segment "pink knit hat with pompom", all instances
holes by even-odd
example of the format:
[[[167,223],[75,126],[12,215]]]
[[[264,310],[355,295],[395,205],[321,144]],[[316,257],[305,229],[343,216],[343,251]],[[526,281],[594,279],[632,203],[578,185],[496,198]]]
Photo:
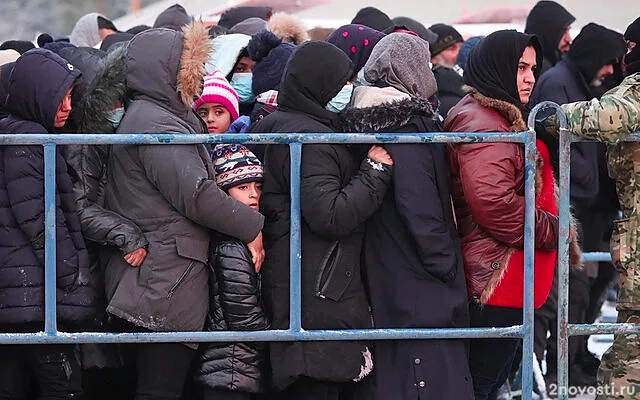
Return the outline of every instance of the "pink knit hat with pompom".
[[[233,121],[237,119],[239,115],[239,104],[238,95],[221,72],[216,70],[204,77],[204,86],[202,95],[194,103],[192,107],[195,111],[202,105],[208,103],[217,103],[226,108],[231,115]]]

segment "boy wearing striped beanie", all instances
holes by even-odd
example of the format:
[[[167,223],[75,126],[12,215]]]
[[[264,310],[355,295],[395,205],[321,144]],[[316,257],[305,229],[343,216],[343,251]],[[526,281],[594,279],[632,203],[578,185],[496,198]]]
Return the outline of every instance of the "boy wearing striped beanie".
[[[205,122],[209,133],[226,133],[231,123],[237,119],[239,115],[239,104],[238,95],[220,71],[214,71],[204,77],[204,81],[203,94],[193,103],[193,108]]]
[[[260,275],[256,269],[246,245],[240,240],[219,234],[215,234],[209,257],[209,265],[213,272],[210,276],[210,309],[205,328],[209,331],[257,331],[269,329],[270,325],[263,303],[260,290]],[[199,348],[199,364],[195,374],[195,379],[202,392],[202,400],[234,399],[241,400],[250,400],[253,393],[260,393],[266,391],[269,366],[267,355],[268,349],[264,343],[257,342],[245,343],[217,343],[202,343]],[[262,190],[263,170],[261,163],[249,149],[239,144],[220,144],[213,149],[213,160],[217,186],[231,197],[257,210]],[[237,376],[252,377],[249,379],[238,379]]]

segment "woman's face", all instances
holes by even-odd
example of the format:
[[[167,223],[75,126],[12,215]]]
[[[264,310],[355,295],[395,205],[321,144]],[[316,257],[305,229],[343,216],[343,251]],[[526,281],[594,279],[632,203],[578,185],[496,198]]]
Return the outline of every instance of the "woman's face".
[[[517,84],[519,98],[522,104],[528,104],[535,82],[535,77],[534,72],[537,66],[536,55],[536,49],[532,46],[527,46],[524,51],[518,63]]]

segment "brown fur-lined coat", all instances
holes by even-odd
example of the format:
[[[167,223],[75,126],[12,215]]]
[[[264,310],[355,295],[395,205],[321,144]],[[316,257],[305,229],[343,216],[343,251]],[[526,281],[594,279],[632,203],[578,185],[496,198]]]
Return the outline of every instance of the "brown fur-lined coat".
[[[262,229],[263,218],[259,213],[229,197],[217,187],[209,155],[204,145],[189,145],[135,145],[114,146],[110,154],[105,198],[106,207],[139,225],[149,242],[147,255],[141,267],[132,268],[124,262],[121,251],[114,251],[107,259],[105,278],[108,306],[107,311],[136,325],[154,331],[182,330],[194,331],[203,329],[209,297],[207,262],[211,229],[247,243],[254,239]],[[168,133],[182,134],[205,133],[205,126],[191,108],[192,99],[199,95],[210,45],[206,29],[196,22],[180,32],[167,29],[151,29],[141,33],[131,40],[124,55],[127,87],[131,101],[116,133]]]
[[[463,252],[469,295],[472,300],[485,304],[501,281],[511,256],[516,249],[522,249],[524,244],[524,171],[525,155],[522,145],[511,143],[483,143],[451,145],[450,162],[452,173],[452,193]],[[472,88],[467,87],[468,94],[450,112],[445,122],[445,131],[460,132],[514,132],[527,130],[521,111],[510,103],[486,97]],[[535,221],[535,247],[539,250],[556,250],[558,241],[558,216],[536,208]],[[581,252],[572,225],[570,243],[570,264],[579,267]],[[536,194],[540,196],[542,177],[543,160],[538,153],[536,173]],[[470,165],[463,165],[468,159],[480,160],[481,165],[469,169]],[[477,185],[473,191],[463,189],[471,182],[483,182],[479,190]],[[479,204],[483,212],[472,215],[470,205],[473,201],[476,211]],[[557,184],[554,189],[557,195]]]

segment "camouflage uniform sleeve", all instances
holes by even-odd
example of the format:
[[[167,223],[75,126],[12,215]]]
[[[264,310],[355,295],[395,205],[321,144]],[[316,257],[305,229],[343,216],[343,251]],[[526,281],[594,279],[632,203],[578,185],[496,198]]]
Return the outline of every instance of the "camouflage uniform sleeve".
[[[590,101],[578,102],[562,105],[563,109],[567,116],[569,130],[579,136],[589,139],[612,143],[622,140],[630,133],[640,130],[639,112],[636,104],[628,97],[619,97],[614,93],[603,96],[601,100],[594,99]]]

